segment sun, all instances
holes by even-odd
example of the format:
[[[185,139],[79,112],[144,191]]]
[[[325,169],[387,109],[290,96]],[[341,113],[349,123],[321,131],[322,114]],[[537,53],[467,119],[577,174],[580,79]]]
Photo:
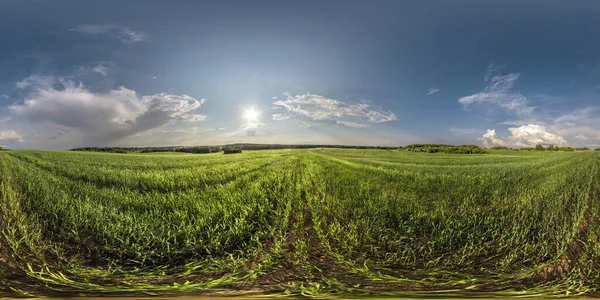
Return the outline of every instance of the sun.
[[[252,107],[248,108],[247,107],[244,111],[243,118],[247,120],[246,121],[250,123],[258,121],[260,116],[260,111],[256,110],[253,105]]]

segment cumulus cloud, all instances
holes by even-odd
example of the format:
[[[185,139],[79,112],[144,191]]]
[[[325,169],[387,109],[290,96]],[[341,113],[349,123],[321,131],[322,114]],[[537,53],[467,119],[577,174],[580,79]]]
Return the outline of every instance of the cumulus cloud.
[[[509,128],[510,136],[503,140],[504,139],[497,138],[495,129],[488,129],[486,133],[479,139],[485,147],[498,146],[521,147],[531,147],[537,144],[548,145],[550,144],[555,145],[566,145],[567,143],[566,139],[562,136],[550,131],[544,126],[537,124],[524,125],[524,126]]]
[[[29,84],[28,87],[33,90],[22,104],[13,105],[9,107],[11,113],[15,116],[21,117],[33,122],[54,124],[72,129],[81,133],[88,138],[87,142],[100,145],[148,130],[179,121],[192,122],[203,120],[205,116],[197,114],[189,114],[204,103],[204,99],[199,100],[187,95],[176,95],[164,93],[139,97],[135,91],[123,87],[105,92],[92,92],[88,90],[81,84],[77,85],[71,82],[54,83],[49,85],[43,80],[40,85]]]
[[[528,106],[528,99],[519,92],[512,91],[515,81],[520,77],[520,73],[512,73],[503,76],[499,75],[493,76],[483,91],[472,95],[463,97],[458,100],[464,107],[468,107],[471,105],[480,105],[487,104],[502,108],[520,115],[529,115],[533,111],[533,107]]]
[[[0,130],[0,140],[13,140],[21,142],[24,142],[22,136],[15,131],[13,130]]]
[[[505,146],[506,144],[507,143],[502,140],[497,138],[496,135],[496,131],[493,129],[488,129],[486,133],[480,138],[477,140],[479,140],[483,143],[484,147],[501,146]]]
[[[133,30],[127,27],[120,26],[111,24],[87,24],[83,25],[71,30],[79,33],[87,35],[106,35],[115,38],[119,39],[123,44],[128,45],[143,41],[147,39],[150,35],[144,32],[138,31]]]
[[[294,114],[310,118],[314,120],[325,120],[351,122],[356,121],[361,121],[373,123],[379,123],[397,120],[396,116],[393,112],[373,108],[371,105],[364,103],[349,103],[342,101],[328,98],[320,95],[310,94],[304,94],[293,96],[287,94],[287,99],[278,100],[274,102],[275,108],[281,107]]]
[[[430,88],[426,94],[427,95],[432,95],[438,92],[439,90],[440,92],[440,89],[434,88]]]

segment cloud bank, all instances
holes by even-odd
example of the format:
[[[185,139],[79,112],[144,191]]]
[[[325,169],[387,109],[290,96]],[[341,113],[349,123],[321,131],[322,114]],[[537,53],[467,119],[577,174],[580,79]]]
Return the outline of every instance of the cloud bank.
[[[13,130],[0,130],[0,140],[12,140],[22,142],[24,142],[22,136],[15,131]]]
[[[551,132],[544,126],[536,124],[531,124],[522,126],[509,128],[510,136],[503,140],[497,137],[495,129],[488,129],[486,133],[479,139],[485,147],[501,146],[514,147],[532,147],[538,144],[545,145],[566,145],[567,141],[565,138],[555,133]]]
[[[26,83],[16,85],[30,92],[23,103],[10,106],[9,110],[15,116],[26,119],[32,123],[47,123],[69,128],[81,133],[85,137],[88,144],[101,145],[151,129],[160,127],[180,121],[185,122],[196,122],[205,119],[204,115],[189,113],[199,108],[204,103],[204,99],[199,100],[187,95],[176,95],[164,93],[144,96],[138,96],[135,91],[122,87],[104,92],[93,92],[88,90],[81,84],[77,85],[73,82],[57,80],[52,81],[50,77],[35,76],[22,81]]]

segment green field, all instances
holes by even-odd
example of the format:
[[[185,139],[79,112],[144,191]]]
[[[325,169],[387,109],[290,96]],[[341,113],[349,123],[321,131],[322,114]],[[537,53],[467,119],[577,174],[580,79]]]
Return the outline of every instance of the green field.
[[[467,296],[471,295],[580,294],[594,295],[600,288],[600,173],[598,152],[531,152],[500,150],[480,155],[432,154],[385,150],[300,150],[246,151],[241,154],[116,154],[57,151],[0,151],[0,295],[53,295],[150,292],[167,294],[190,293],[325,295]]]

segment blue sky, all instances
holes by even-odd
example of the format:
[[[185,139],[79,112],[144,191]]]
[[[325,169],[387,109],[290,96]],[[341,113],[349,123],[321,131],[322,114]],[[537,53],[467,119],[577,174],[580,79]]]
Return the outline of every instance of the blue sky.
[[[0,0],[0,145],[13,148],[38,148],[59,149],[83,146],[123,146],[202,145],[240,142],[261,143],[314,143],[372,145],[402,145],[421,142],[520,147],[545,144],[600,147],[600,39],[596,38],[600,24],[600,4],[596,1],[202,1],[22,1]]]

